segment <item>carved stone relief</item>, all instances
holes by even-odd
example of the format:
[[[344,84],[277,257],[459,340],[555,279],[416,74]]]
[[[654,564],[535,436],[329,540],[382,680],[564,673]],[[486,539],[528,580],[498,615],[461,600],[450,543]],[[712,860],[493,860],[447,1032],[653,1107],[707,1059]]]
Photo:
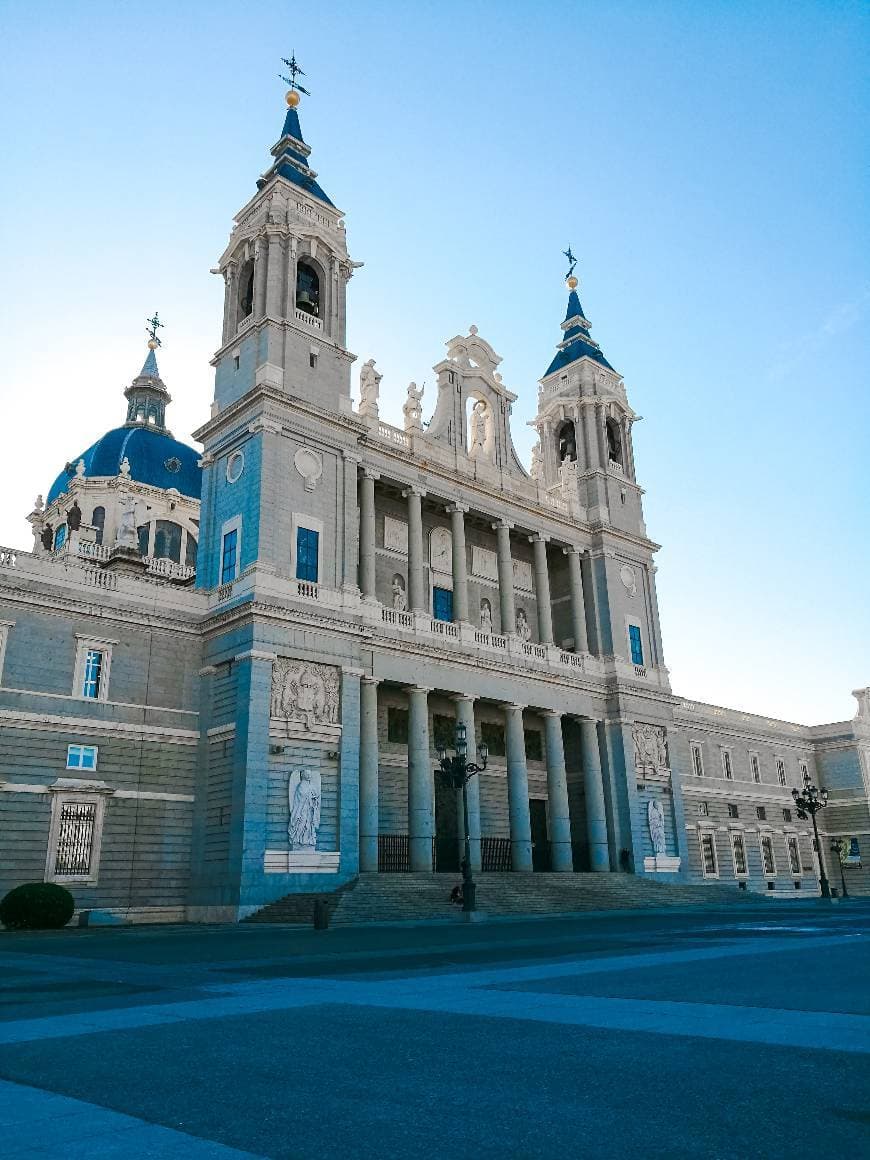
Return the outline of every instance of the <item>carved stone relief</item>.
[[[497,555],[494,551],[478,546],[472,546],[472,573],[479,577],[497,582],[498,578]]]
[[[635,597],[637,594],[637,578],[635,569],[628,564],[624,564],[620,570],[619,576],[622,583],[630,597]]]
[[[433,570],[447,574],[452,572],[452,537],[450,531],[445,528],[434,528],[431,532],[429,537],[430,551],[430,563]]]
[[[323,463],[322,458],[318,452],[311,448],[303,446],[297,450],[294,456],[294,465],[297,471],[303,478],[306,491],[313,491],[323,472]]]
[[[385,515],[384,526],[384,548],[407,555],[408,549],[408,523]]]
[[[288,724],[293,721],[301,721],[309,731],[324,725],[337,725],[339,721],[339,696],[341,671],[339,667],[279,657],[273,664],[270,716],[285,720]]]
[[[641,771],[648,770],[669,769],[669,761],[665,727],[642,723],[635,723],[632,732],[635,751],[635,761],[637,769]]]
[[[526,561],[513,559],[514,587],[528,591],[532,591],[532,569],[530,563]]]

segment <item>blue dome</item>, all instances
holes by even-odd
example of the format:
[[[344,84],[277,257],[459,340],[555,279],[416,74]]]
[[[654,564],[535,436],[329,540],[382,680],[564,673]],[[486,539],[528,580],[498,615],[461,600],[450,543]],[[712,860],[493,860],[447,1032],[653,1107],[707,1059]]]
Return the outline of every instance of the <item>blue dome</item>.
[[[85,461],[85,477],[114,477],[119,475],[122,461],[126,456],[130,466],[130,478],[137,482],[165,489],[174,488],[187,497],[199,499],[201,491],[201,470],[198,464],[199,452],[164,433],[138,426],[117,428],[109,431],[83,453],[70,459],[71,469],[62,471],[55,480],[47,496],[47,504],[51,504],[60,494],[67,491],[70,481],[75,475],[75,466],[81,458]]]

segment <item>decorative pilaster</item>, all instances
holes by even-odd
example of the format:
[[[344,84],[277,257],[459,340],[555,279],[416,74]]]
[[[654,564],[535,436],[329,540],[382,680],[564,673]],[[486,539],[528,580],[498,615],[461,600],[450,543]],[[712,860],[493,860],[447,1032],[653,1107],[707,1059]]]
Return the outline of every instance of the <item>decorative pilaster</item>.
[[[360,804],[359,798],[360,766],[360,684],[363,671],[345,666],[342,670],[341,695],[341,719],[342,729],[340,751],[339,784],[339,834],[340,866],[342,874],[355,876],[359,871]]]
[[[523,705],[507,704],[505,708],[506,728],[506,751],[512,867],[513,871],[528,872],[532,870],[532,850],[528,783],[523,722]]]
[[[538,533],[530,538],[533,548],[535,583],[539,636],[540,644],[553,644],[553,636],[551,598],[547,554],[547,544],[549,537]]]
[[[602,403],[595,404],[595,420],[599,466],[606,470],[608,463],[608,457],[605,433],[605,409]]]
[[[573,546],[562,549],[568,559],[569,571],[571,613],[574,642],[574,651],[578,653],[589,653],[585,605],[582,580],[581,549]]]
[[[547,772],[547,786],[549,809],[549,833],[552,870],[558,872],[572,872],[573,865],[570,819],[565,760],[561,721],[563,714],[554,710],[544,710]]]
[[[481,834],[480,811],[480,792],[479,775],[475,775],[468,780],[466,787],[468,813],[470,854],[472,870],[478,873],[481,869]],[[466,724],[467,761],[474,764],[477,760],[477,745],[475,728],[474,705],[475,698],[465,694],[455,695],[457,723]],[[459,816],[462,817],[460,800],[459,806],[460,812]]]
[[[379,788],[378,702],[377,697],[378,678],[363,675],[361,679],[360,700],[359,798],[360,836],[359,864],[361,872],[376,872],[378,868]]]
[[[259,236],[254,243],[254,258],[255,262],[254,281],[254,316],[257,320],[264,316],[266,303],[267,251],[265,238]]]
[[[583,767],[587,829],[591,870],[597,872],[606,872],[610,870],[605,799],[596,720],[579,718],[581,734],[581,755]]]
[[[272,232],[268,237],[268,266],[266,288],[266,314],[271,318],[276,320],[282,317],[281,311],[282,285],[283,278],[282,241],[280,235]]]
[[[421,488],[415,485],[410,487],[403,493],[408,501],[408,576],[409,603],[410,611],[428,612],[428,602],[424,579],[424,553],[422,519],[422,497],[427,493]]]
[[[416,872],[431,872],[433,867],[434,812],[433,807],[433,768],[430,756],[428,717],[428,687],[410,686],[408,690],[409,709],[408,760],[408,813],[410,870]]]
[[[510,531],[513,525],[505,520],[493,525],[497,538],[497,557],[501,622],[501,634],[508,635],[516,633],[516,615],[515,608],[513,567],[510,544]]]
[[[363,598],[367,600],[376,600],[375,512],[375,481],[380,475],[371,468],[364,468],[360,483],[359,574],[359,583]]]
[[[461,623],[469,623],[466,549],[464,515],[468,510],[467,505],[457,503],[447,508],[451,516],[452,547],[453,599],[453,621]]]

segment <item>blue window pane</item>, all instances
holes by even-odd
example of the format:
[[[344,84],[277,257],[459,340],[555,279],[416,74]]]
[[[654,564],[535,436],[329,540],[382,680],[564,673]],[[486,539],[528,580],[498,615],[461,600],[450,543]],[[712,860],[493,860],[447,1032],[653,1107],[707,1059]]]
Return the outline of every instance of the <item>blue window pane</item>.
[[[319,531],[298,527],[297,532],[297,548],[296,579],[317,583],[319,578]]]
[[[639,665],[644,665],[643,652],[640,627],[633,625],[629,625],[629,636],[630,642],[632,663]]]
[[[445,621],[453,621],[453,608],[452,591],[443,588],[433,587],[433,617],[438,620]]]
[[[235,579],[236,573],[237,547],[238,534],[235,529],[225,534],[222,548],[221,583],[226,583]]]
[[[66,541],[67,533],[67,528],[66,524],[62,524],[56,529],[54,540],[54,550],[56,551],[60,549]]]
[[[87,698],[97,699],[100,694],[103,660],[103,653],[98,650],[89,649],[87,653],[85,662],[82,695]]]

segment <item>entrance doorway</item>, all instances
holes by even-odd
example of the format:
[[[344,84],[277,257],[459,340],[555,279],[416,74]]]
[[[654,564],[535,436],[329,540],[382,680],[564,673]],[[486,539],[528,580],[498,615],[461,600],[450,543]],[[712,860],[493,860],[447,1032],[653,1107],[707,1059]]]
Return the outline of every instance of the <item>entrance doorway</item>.
[[[435,869],[439,872],[458,872],[460,868],[460,835],[459,812],[459,795],[456,790],[436,782],[435,791],[435,822],[436,830],[435,853]]]
[[[547,826],[547,801],[539,799],[533,799],[529,801],[530,813],[532,848],[532,863],[534,871],[548,871],[550,867],[550,849]]]

